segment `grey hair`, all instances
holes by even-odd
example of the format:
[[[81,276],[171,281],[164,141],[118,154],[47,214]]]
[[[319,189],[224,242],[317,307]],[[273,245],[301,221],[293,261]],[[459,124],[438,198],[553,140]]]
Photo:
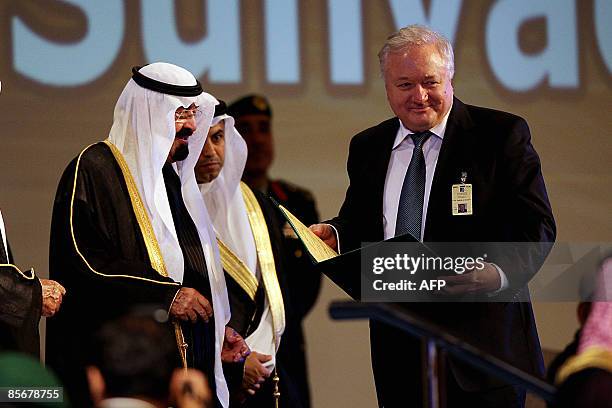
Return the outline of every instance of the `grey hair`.
[[[397,52],[413,46],[434,45],[438,51],[448,72],[451,79],[454,77],[454,55],[452,46],[449,40],[439,33],[425,26],[416,24],[404,27],[389,36],[378,54],[381,73],[384,79],[385,64],[388,54],[392,52]]]

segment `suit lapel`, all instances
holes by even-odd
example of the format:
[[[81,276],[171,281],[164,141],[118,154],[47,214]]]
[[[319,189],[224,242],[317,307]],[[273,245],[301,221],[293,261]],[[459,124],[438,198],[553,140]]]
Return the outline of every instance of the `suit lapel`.
[[[376,234],[381,241],[384,237],[383,216],[383,211],[384,189],[386,177],[393,145],[399,126],[399,118],[393,118],[382,123],[379,135],[375,137],[379,138],[378,143],[373,144],[375,151],[372,152],[372,159],[371,168],[368,174],[370,174],[370,191],[372,191],[372,199],[375,204],[375,210],[376,218],[374,221]]]
[[[451,215],[451,185],[460,181],[461,172],[471,170],[469,167],[472,160],[474,138],[472,133],[473,123],[465,105],[458,99],[454,97],[453,106],[449,118],[437,162],[431,188],[426,218],[424,241],[435,241],[439,225],[443,228],[440,223],[447,216]]]

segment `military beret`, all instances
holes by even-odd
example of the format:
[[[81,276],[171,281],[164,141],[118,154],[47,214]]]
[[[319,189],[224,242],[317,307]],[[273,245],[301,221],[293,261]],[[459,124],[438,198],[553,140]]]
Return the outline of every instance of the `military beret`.
[[[236,118],[244,115],[253,114],[262,114],[272,118],[272,113],[270,105],[265,97],[261,95],[253,94],[242,97],[228,105],[228,114]]]

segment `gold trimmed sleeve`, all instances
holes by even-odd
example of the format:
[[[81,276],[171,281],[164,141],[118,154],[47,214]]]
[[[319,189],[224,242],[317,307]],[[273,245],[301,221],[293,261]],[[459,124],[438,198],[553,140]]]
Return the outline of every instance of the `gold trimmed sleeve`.
[[[580,371],[590,368],[598,368],[612,372],[612,350],[603,348],[604,347],[593,346],[579,354],[571,357],[566,362],[560,369],[556,378],[556,383],[560,384],[572,375]]]
[[[0,267],[6,267],[11,269],[17,273],[19,275],[25,279],[30,280],[34,280],[36,277],[34,270],[35,269],[30,269],[25,272],[22,272],[16,265],[12,264],[0,264]]]

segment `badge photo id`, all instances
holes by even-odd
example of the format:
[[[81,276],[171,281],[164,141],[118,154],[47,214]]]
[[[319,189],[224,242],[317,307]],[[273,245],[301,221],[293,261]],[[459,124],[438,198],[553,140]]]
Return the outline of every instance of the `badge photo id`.
[[[452,185],[452,213],[454,216],[459,215],[473,215],[472,190],[472,184],[463,184],[456,184]]]

